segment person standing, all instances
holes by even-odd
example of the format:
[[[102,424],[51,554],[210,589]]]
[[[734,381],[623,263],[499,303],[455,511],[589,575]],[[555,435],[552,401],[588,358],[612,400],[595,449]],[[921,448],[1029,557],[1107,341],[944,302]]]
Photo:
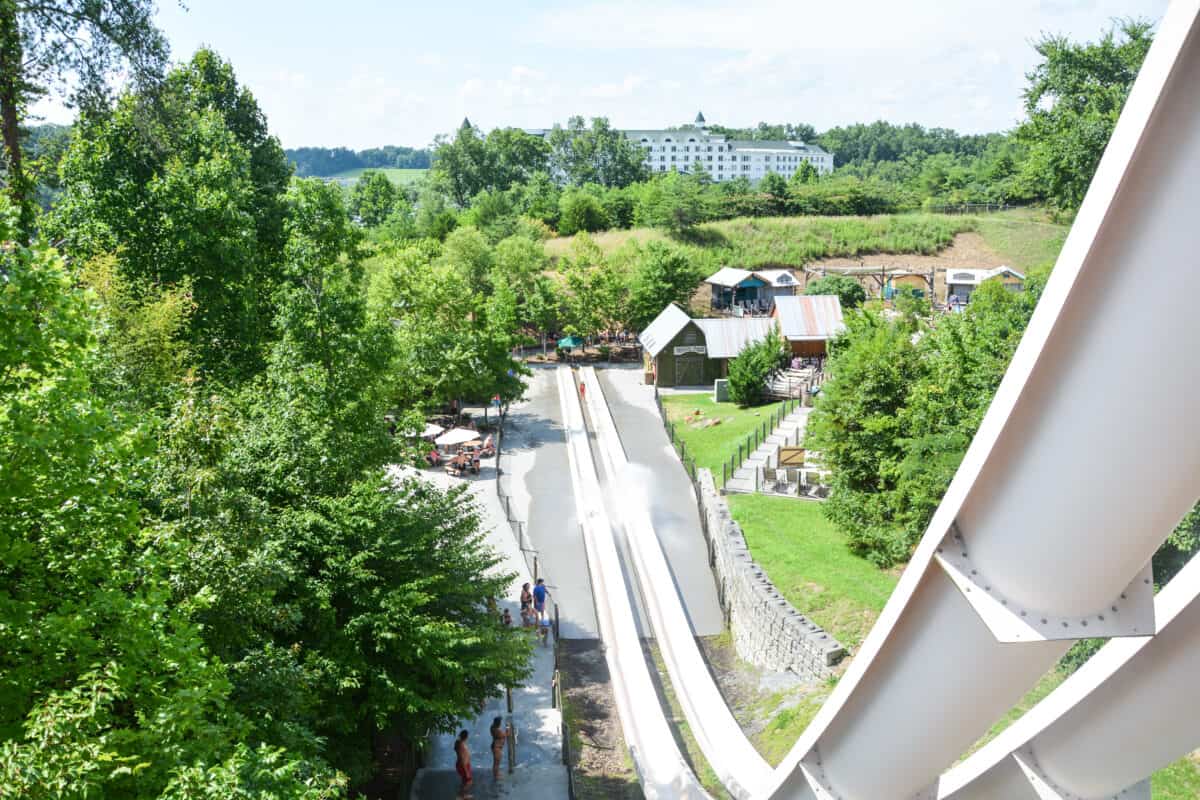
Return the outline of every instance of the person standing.
[[[542,578],[538,578],[532,592],[533,598],[534,609],[539,620],[545,619],[545,614],[546,602],[549,592]]]
[[[581,402],[585,402],[585,396],[586,384],[581,381],[579,386],[580,398]]]
[[[490,728],[492,739],[491,747],[493,758],[493,777],[495,781],[499,781],[501,777],[500,768],[501,760],[504,748],[507,738],[510,734],[511,730],[510,726],[502,726],[502,717],[496,716]]]
[[[467,742],[470,733],[464,729],[460,733],[454,744],[456,756],[456,771],[460,777],[461,783],[458,798],[471,798],[470,791],[473,781],[470,752]]]

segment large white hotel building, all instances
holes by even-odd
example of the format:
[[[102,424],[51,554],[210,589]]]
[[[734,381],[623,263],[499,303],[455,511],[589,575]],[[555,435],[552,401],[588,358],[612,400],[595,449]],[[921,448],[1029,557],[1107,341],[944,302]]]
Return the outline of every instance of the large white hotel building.
[[[645,165],[652,174],[674,170],[687,173],[702,165],[714,181],[725,181],[741,176],[757,181],[772,172],[788,178],[805,162],[812,164],[819,174],[828,174],[834,169],[833,155],[816,145],[795,141],[733,140],[709,131],[703,113],[698,113],[694,123],[672,130],[622,130],[624,135],[642,146],[645,152]],[[536,135],[548,136],[549,130],[535,129],[526,131]]]
[[[740,176],[756,181],[773,172],[788,178],[805,162],[811,163],[820,175],[833,171],[833,156],[819,146],[797,141],[733,140],[709,131],[703,113],[698,113],[694,123],[674,130],[624,130],[624,134],[645,149],[645,165],[652,172],[666,172],[674,169],[686,173],[701,165],[715,181],[724,181]]]

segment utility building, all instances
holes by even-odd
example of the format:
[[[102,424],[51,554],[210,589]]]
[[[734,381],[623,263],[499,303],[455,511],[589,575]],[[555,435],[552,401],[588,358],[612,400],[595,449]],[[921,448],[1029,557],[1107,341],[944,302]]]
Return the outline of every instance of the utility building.
[[[707,385],[728,375],[728,362],[750,344],[766,338],[775,327],[775,321],[767,317],[750,318],[693,319],[677,306],[671,303],[638,337],[643,349],[646,382],[666,387]]]
[[[789,345],[794,357],[817,357],[826,355],[828,341],[846,330],[839,298],[834,295],[777,296],[771,317],[778,322],[780,333]]]
[[[704,281],[711,286],[711,308],[718,310],[739,308],[745,310],[758,311],[765,314],[770,310],[772,302],[778,296],[795,294],[800,284],[793,272],[787,269],[768,269],[752,271],[730,267],[724,267]]]

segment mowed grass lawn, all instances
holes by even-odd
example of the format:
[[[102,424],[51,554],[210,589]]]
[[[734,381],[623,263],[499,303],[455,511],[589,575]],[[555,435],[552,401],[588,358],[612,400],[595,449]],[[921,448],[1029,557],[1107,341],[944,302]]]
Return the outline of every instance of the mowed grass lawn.
[[[820,503],[790,498],[740,494],[727,496],[733,518],[741,525],[754,560],[764,568],[777,589],[798,609],[852,650],[857,650],[897,584],[898,573],[884,571],[849,551],[844,537],[825,517]]]
[[[428,169],[378,168],[374,168],[375,171],[384,173],[394,184],[399,185],[412,184],[427,175]],[[357,180],[367,168],[357,168],[343,171],[328,177],[347,180]]]
[[[719,487],[721,480],[721,465],[737,454],[738,444],[743,442],[775,412],[780,408],[779,403],[740,409],[735,403],[715,403],[710,393],[697,394],[665,395],[661,398],[668,420],[675,423],[676,438],[685,444],[687,454],[697,466],[711,470]],[[708,426],[711,420],[719,420],[719,424]]]

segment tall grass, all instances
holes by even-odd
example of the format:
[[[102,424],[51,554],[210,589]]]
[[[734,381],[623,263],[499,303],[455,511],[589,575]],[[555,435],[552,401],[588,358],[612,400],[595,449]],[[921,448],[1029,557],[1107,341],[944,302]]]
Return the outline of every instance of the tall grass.
[[[831,257],[854,257],[877,253],[901,253],[932,254],[950,245],[957,233],[976,229],[977,220],[971,217],[924,214],[904,214],[867,217],[807,217],[739,218],[702,224],[677,243],[699,264],[714,267],[725,265],[755,268],[775,266],[797,267],[819,259]],[[628,245],[631,240],[645,241],[664,237],[660,232],[638,229],[594,234],[593,239],[607,253]],[[553,257],[562,255],[569,250],[571,238],[559,238],[547,243],[546,252]]]

